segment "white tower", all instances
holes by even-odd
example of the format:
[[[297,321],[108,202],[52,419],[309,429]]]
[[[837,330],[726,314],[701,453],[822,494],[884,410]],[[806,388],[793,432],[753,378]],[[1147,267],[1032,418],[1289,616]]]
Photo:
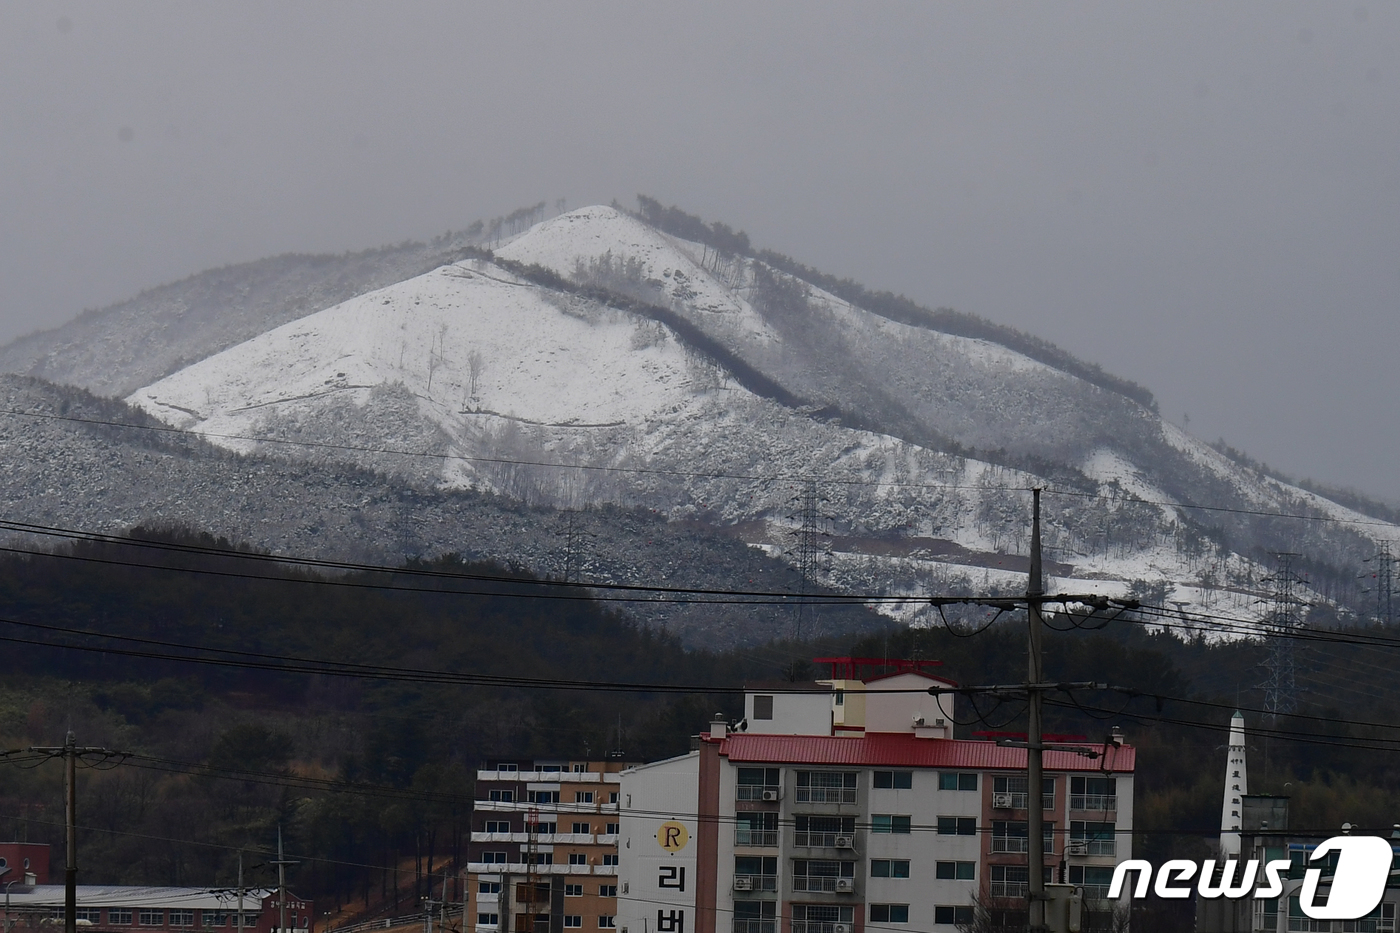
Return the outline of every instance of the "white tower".
[[[1236,710],[1232,718],[1225,776],[1221,823],[1220,848],[1222,858],[1238,858],[1241,846],[1241,826],[1242,798],[1248,791],[1243,714]]]

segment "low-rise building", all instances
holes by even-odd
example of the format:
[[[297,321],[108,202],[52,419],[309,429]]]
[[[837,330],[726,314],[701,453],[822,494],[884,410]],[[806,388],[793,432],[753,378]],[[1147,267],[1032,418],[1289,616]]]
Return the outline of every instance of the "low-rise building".
[[[501,760],[488,762],[477,774],[475,804],[468,850],[466,920],[479,933],[550,933],[611,931],[616,928],[619,818],[619,773],[628,765],[622,761]]]
[[[624,933],[860,933],[869,929],[951,930],[971,923],[979,903],[993,924],[1013,924],[1026,909],[1029,805],[1042,807],[1048,879],[1084,885],[1087,897],[1105,897],[1116,862],[1130,857],[1135,750],[1116,736],[1097,745],[1078,744],[1044,753],[1044,786],[1033,796],[1026,783],[1026,748],[953,737],[953,696],[930,694],[929,687],[955,685],[927,671],[930,662],[895,662],[893,673],[862,673],[891,661],[832,658],[832,678],[807,684],[751,685],[746,689],[745,720],[734,727],[718,719],[687,756],[628,769],[621,777],[620,924]]]
[[[241,902],[236,889],[113,885],[78,885],[76,889],[77,921],[83,929],[113,933],[190,933],[196,930],[215,930],[221,933],[237,933]],[[65,906],[65,887],[59,883],[30,886],[14,885],[9,889],[5,930],[62,930]],[[251,933],[280,933],[281,907],[276,889],[247,889],[242,896],[242,929]],[[313,903],[289,894],[286,907],[287,933],[314,933],[315,914]]]

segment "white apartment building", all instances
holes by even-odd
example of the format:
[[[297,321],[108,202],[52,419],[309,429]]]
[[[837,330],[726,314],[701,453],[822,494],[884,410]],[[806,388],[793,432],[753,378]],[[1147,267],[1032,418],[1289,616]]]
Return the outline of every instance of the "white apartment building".
[[[952,696],[931,696],[928,687],[953,684],[924,670],[930,663],[832,659],[832,678],[808,684],[757,685],[746,689],[745,720],[733,728],[717,720],[687,756],[627,769],[621,774],[618,924],[623,933],[862,933],[866,930],[949,931],[970,921],[975,902],[987,908],[992,924],[1024,925],[1028,849],[1026,751],[989,740],[953,739]],[[1042,793],[1047,878],[1084,885],[1087,897],[1105,897],[1115,863],[1130,857],[1134,749],[1115,739],[1046,752]],[[894,673],[860,676],[863,668],[897,665]]]

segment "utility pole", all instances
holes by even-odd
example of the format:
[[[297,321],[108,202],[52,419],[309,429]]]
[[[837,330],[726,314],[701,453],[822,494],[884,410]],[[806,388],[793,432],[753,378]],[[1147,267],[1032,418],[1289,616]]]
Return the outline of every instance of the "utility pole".
[[[1041,545],[1040,510],[1041,489],[1035,488],[1033,492],[1033,518],[1027,598],[1028,632],[1028,733],[1027,737],[1028,869],[1028,919],[1029,933],[1040,933],[1045,930],[1045,907],[1042,788],[1043,778],[1043,702],[1042,607],[1044,594]]]
[[[243,933],[244,927],[244,901],[245,893],[243,869],[243,853],[241,849],[238,854],[238,864],[237,913],[235,923],[236,933]]]
[[[285,873],[286,866],[300,864],[296,861],[287,860],[284,855],[282,829],[279,823],[278,832],[278,858],[273,864],[277,867],[278,877],[279,924],[278,933],[287,933],[287,922],[286,913],[287,895]]]
[[[76,885],[78,871],[76,853],[76,769],[79,759],[96,759],[93,764],[113,758],[125,758],[127,753],[99,747],[77,747],[74,733],[70,730],[66,734],[64,746],[54,747],[29,747],[26,752],[53,758],[63,758],[65,763],[65,812],[66,832],[65,877],[65,933],[76,933]]]

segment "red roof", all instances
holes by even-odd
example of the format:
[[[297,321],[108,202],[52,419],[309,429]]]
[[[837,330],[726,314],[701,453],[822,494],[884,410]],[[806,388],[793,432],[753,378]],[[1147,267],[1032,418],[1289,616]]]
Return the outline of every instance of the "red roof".
[[[732,733],[721,742],[720,753],[734,763],[826,764],[831,765],[1025,770],[1027,763],[1026,749],[998,745],[994,742],[921,738],[906,733],[868,733],[861,737],[804,736]],[[1043,757],[1046,770],[1132,772],[1135,767],[1135,747],[1109,747],[1107,757],[1090,759],[1071,751],[1047,750]],[[1103,753],[1103,747],[1085,743],[1087,747]]]

